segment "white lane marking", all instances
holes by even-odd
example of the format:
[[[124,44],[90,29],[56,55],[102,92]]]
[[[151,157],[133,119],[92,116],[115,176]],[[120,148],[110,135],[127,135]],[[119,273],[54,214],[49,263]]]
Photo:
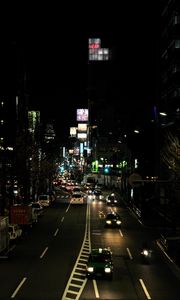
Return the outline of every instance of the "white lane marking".
[[[121,237],[123,237],[123,234],[120,228],[119,230],[119,234],[120,232]]]
[[[27,279],[28,278],[24,277],[14,292],[11,297],[12,298],[14,298],[24,283]]]
[[[67,213],[70,207],[71,203],[70,202],[65,212]]]
[[[61,222],[65,221],[64,220],[64,217],[62,217]]]
[[[161,245],[160,242],[157,241],[157,244],[161,250],[162,250],[164,254],[171,262],[172,263],[174,264],[174,261],[170,258]]]
[[[133,258],[131,253],[129,249],[130,248],[126,248],[130,259],[132,260]]]
[[[144,224],[138,219],[138,222],[142,225]]]
[[[59,231],[59,228],[57,228],[54,234],[55,237],[58,233]]]
[[[96,280],[93,279],[93,284],[96,298],[100,298],[99,293],[97,286]]]
[[[147,299],[151,299],[151,298],[144,283],[142,279],[139,279],[140,282],[144,292],[147,298]]]
[[[47,251],[48,249],[48,248],[47,246],[40,256],[40,258],[44,258],[43,257]]]

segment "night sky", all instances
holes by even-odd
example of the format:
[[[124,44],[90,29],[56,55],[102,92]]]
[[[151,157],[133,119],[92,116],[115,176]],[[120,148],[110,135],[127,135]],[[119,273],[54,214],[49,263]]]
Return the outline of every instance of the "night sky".
[[[88,96],[87,88],[88,82],[88,37],[94,37],[101,38],[102,47],[112,49],[113,61],[113,70],[108,83],[111,93],[112,105],[116,102],[121,110],[126,112],[130,109],[138,113],[157,101],[158,59],[158,34],[159,30],[158,19],[159,12],[157,4],[149,1],[135,1],[127,1],[109,6],[104,1],[101,6],[95,7],[95,3],[89,3],[84,6],[68,4],[66,8],[59,6],[47,5],[43,4],[43,7],[31,7],[21,8],[21,12],[7,15],[6,22],[7,26],[1,27],[1,52],[4,56],[1,60],[1,69],[8,69],[4,82],[10,77],[13,78],[13,66],[17,65],[14,49],[19,49],[21,63],[23,62],[27,71],[27,91],[30,96],[32,108],[41,110],[42,119],[52,118],[56,120],[57,127],[60,135],[66,135],[69,131],[69,126],[75,126],[75,108],[87,106]],[[1,85],[1,91],[5,88]],[[5,50],[12,48],[9,52]]]

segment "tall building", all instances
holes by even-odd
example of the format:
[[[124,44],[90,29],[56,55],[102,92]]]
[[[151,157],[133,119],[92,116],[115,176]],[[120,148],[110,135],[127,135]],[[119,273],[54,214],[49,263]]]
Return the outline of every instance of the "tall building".
[[[14,152],[15,144],[16,120],[15,97],[9,96],[1,96],[0,99],[0,213],[4,211],[7,192],[9,194],[13,193],[11,188],[14,184]]]
[[[168,179],[169,184],[165,183],[161,186],[162,191],[161,191],[160,195],[164,195],[164,199],[167,199],[165,204],[172,203],[170,210],[176,220],[179,214],[180,204],[180,187],[179,183],[180,175],[180,0],[161,0],[161,13],[160,46],[160,95],[157,120],[159,135],[160,165],[159,163],[161,179]]]
[[[161,86],[160,91],[161,91],[159,105],[159,111],[164,113],[164,119],[160,121],[166,126],[174,124],[179,119],[180,115],[180,2],[177,0],[161,0],[161,18],[160,57],[160,71],[161,75],[160,82]]]
[[[27,168],[28,154],[28,105],[29,97],[27,93],[27,79],[25,69],[24,55],[16,43],[10,43],[3,41],[0,54],[0,62],[2,67],[0,70],[0,79],[2,79],[0,85],[0,214],[4,214],[4,209],[8,207],[8,205],[13,203],[18,192],[18,186],[23,186],[23,189],[26,189],[28,180],[28,172]]]

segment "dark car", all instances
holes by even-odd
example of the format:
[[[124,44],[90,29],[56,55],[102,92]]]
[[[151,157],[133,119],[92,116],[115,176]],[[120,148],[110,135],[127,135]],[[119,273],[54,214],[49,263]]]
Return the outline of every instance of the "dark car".
[[[122,223],[121,219],[118,213],[114,212],[111,212],[107,214],[105,220],[105,226],[108,227],[121,227],[121,223]]]
[[[95,189],[94,190],[94,195],[98,196],[102,195],[102,190],[97,188]]]
[[[104,197],[101,189],[95,189],[93,193],[93,195],[94,195],[96,199],[101,200],[103,200]]]
[[[97,277],[99,276],[104,277],[111,279],[112,279],[113,273],[113,268],[112,253],[110,249],[108,248],[99,248],[97,249],[92,249],[91,254],[90,252],[89,258],[87,264],[86,274],[88,278],[92,278]]]
[[[116,194],[112,193],[108,195],[107,194],[106,200],[106,204],[109,205],[117,205],[118,203],[118,198]]]

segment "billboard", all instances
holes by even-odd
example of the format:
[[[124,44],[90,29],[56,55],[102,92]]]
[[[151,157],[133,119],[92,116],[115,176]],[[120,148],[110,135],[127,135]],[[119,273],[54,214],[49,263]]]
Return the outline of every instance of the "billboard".
[[[76,120],[80,122],[88,122],[89,114],[89,113],[88,109],[84,109],[85,108],[81,109],[77,109],[76,114]]]
[[[102,48],[101,45],[101,40],[97,38],[89,38],[88,44],[89,52],[89,61],[106,61],[110,59],[110,53],[109,48]]]
[[[82,140],[86,140],[87,138],[87,133],[78,133],[77,136],[78,139]]]
[[[72,153],[76,156],[78,156],[80,151],[79,147],[74,147],[74,152]]]
[[[101,42],[100,38],[89,38],[88,42],[89,46],[89,49],[97,49],[101,48]]]
[[[87,123],[79,123],[78,126],[78,132],[87,132]]]
[[[72,137],[76,137],[76,127],[70,127],[70,134]]]
[[[72,155],[73,155],[74,151],[73,149],[69,149],[69,154]]]

